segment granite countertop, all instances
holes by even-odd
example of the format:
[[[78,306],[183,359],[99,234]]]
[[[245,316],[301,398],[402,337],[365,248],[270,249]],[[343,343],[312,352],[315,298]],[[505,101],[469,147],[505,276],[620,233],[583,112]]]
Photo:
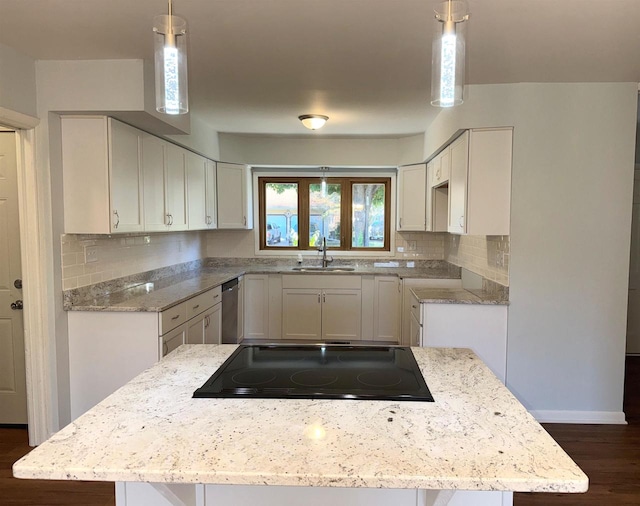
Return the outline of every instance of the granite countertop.
[[[326,272],[294,271],[292,265],[264,265],[257,262],[253,264],[200,268],[148,282],[139,281],[128,288],[112,290],[107,282],[80,290],[71,290],[75,295],[68,295],[65,291],[64,310],[75,311],[153,312],[163,311],[188,299],[244,274],[281,274],[326,276],[331,275],[393,275],[403,278],[460,278],[460,268],[443,264],[435,268],[379,267],[368,265],[348,264],[352,271]]]
[[[503,295],[498,293],[493,293],[480,289],[446,288],[413,288],[411,290],[420,303],[453,304],[475,304],[498,305],[508,305],[509,301],[504,299]]]
[[[546,492],[584,492],[588,487],[588,478],[472,351],[464,349],[411,348],[436,402],[269,399],[192,399],[193,390],[201,386],[235,349],[235,345],[184,345],[150,368],[14,464],[15,477],[36,479],[305,486],[535,491]]]

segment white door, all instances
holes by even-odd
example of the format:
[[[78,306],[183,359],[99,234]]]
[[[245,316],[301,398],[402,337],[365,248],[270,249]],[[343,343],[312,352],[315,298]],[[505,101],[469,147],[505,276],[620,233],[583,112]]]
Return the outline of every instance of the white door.
[[[254,339],[264,339],[268,338],[269,319],[269,275],[248,275],[244,277],[244,334],[245,338]]]
[[[247,215],[245,198],[246,186],[245,166],[222,163],[217,163],[217,202],[218,228],[239,229],[243,229],[247,227]]]
[[[426,231],[426,174],[427,172],[425,163],[410,166],[402,167],[398,169],[399,182],[398,189],[398,230],[403,231]]]
[[[142,139],[142,162],[144,197],[144,227],[145,231],[166,231],[168,222],[165,207],[166,197],[165,192],[166,188],[165,181],[165,159],[166,143],[157,137],[144,133]]]
[[[283,308],[282,335],[283,339],[299,339],[312,340],[318,342],[322,339],[322,305],[321,300],[322,294],[320,289],[306,289],[283,289]]]
[[[185,156],[186,150],[168,142],[167,147],[166,173],[165,184],[166,182],[167,208],[169,230],[176,231],[187,230],[188,226],[188,218],[186,194]]]
[[[144,226],[142,202],[143,198],[142,191],[142,174],[140,162],[141,142],[141,132],[134,128],[109,118],[110,130],[109,153],[111,212],[116,216],[112,216],[112,232],[135,232],[142,231]]]
[[[14,132],[0,132],[0,424],[27,424],[25,358],[22,310],[12,309],[11,305],[23,299],[22,290],[16,287],[16,280],[21,280],[21,269],[17,188],[16,141]]]
[[[467,131],[451,145],[451,163],[449,183],[449,218],[448,233],[464,234],[466,232],[467,206],[467,179],[469,159],[469,132]]]
[[[207,162],[205,158],[191,152],[185,152],[186,164],[187,196],[188,218],[188,226],[190,230],[202,230],[208,228],[207,199],[207,191],[206,187],[207,175]]]
[[[361,296],[361,290],[325,289],[322,293],[322,339],[331,341],[336,340],[361,340],[361,313],[362,309]]]
[[[194,318],[187,323],[186,344],[203,344],[204,342],[205,328],[207,324],[206,315],[202,315]]]
[[[632,220],[629,289],[628,307],[627,338],[626,352],[630,354],[640,354],[640,165],[636,165],[634,186]]]

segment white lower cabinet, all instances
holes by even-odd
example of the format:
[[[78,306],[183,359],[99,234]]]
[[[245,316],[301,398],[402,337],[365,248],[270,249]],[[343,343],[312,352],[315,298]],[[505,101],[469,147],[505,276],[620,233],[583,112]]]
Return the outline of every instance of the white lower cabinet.
[[[159,313],[153,312],[112,312],[72,311],[68,313],[70,405],[71,419],[75,419],[146,369],[184,343],[219,344],[221,331],[221,288],[219,286]]]
[[[485,363],[501,381],[505,382],[506,372],[507,329],[508,305],[462,304],[432,304],[426,303],[421,305],[422,346],[437,347],[458,347],[471,348]]]
[[[244,276],[244,285],[243,289],[244,293],[244,339],[264,339],[268,338],[269,306],[269,275],[256,275],[250,274]]]
[[[376,276],[374,279],[374,291],[373,336],[373,341],[384,341],[399,342],[400,338],[401,318],[401,280],[396,276]]]
[[[361,276],[334,276],[323,274],[319,275],[282,275],[282,339],[297,339],[321,341],[353,341],[362,339],[361,325],[362,301]]]
[[[412,338],[414,334],[411,329],[411,322],[410,318],[411,314],[412,299],[411,288],[458,288],[462,286],[462,279],[433,279],[411,278],[406,278],[402,280],[402,303],[401,316],[401,338],[400,343],[404,346],[416,346],[416,344],[412,344]],[[415,318],[419,318],[418,314]]]

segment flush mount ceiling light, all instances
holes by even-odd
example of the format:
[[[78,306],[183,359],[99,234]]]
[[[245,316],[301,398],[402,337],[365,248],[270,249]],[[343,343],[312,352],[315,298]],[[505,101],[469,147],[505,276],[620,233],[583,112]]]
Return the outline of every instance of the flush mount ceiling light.
[[[188,113],[188,97],[186,35],[187,24],[184,19],[172,14],[172,0],[168,1],[168,15],[159,15],[154,18],[155,74],[156,108],[158,112],[174,115]]]
[[[465,1],[457,0],[448,0],[438,5],[435,11],[435,27],[432,48],[432,71],[431,104],[438,107],[452,107],[463,103],[463,91],[465,75],[465,46],[466,22],[469,18],[468,8]]]
[[[322,128],[328,119],[329,116],[305,114],[307,115],[302,115],[297,118],[302,122],[305,127],[311,130],[316,130]]]

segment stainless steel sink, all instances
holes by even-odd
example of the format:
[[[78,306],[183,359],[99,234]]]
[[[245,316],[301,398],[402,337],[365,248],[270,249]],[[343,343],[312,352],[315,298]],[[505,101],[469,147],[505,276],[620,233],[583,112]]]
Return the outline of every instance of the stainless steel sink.
[[[330,266],[328,267],[293,267],[292,270],[302,272],[351,272],[356,269],[352,267],[346,267]]]

